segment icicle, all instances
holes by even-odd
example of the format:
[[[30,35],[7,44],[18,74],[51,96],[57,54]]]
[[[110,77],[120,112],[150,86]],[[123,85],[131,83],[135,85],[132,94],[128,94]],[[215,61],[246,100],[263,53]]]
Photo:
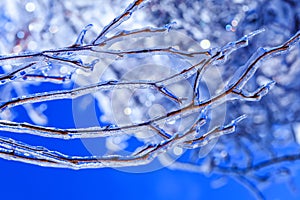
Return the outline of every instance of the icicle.
[[[191,149],[202,147],[207,145],[212,141],[217,138],[224,135],[229,134],[234,132],[236,128],[236,124],[240,122],[242,120],[246,118],[246,115],[242,115],[234,120],[232,120],[229,124],[218,127],[213,128],[212,130],[206,133],[202,136],[196,139],[190,141],[186,141],[189,142],[183,147]]]
[[[228,44],[221,48],[220,53],[220,54],[217,59],[217,62],[222,63],[226,61],[229,55],[233,53],[235,51],[241,48],[248,46],[249,40],[250,39],[258,34],[259,34],[265,31],[265,29],[260,29],[255,31],[254,31],[250,33],[249,34],[244,36],[238,40],[233,42],[228,43]]]
[[[83,44],[83,42],[86,32],[93,27],[93,24],[88,24],[88,25],[84,27],[84,28],[79,35],[74,45],[75,46],[82,46]]]
[[[266,54],[267,50],[264,48],[259,48],[256,52],[256,53],[251,56],[251,57],[244,66],[240,67],[234,74],[229,82],[226,87],[226,89],[228,89],[234,86],[236,90],[241,90],[248,81],[254,74],[260,65],[262,61],[263,56]]]
[[[242,115],[237,118],[233,120],[228,124],[221,127],[220,126],[220,130],[225,130],[232,127],[236,127],[236,124],[243,120],[248,116],[244,114],[245,115]],[[227,134],[226,132],[225,134]]]
[[[165,87],[159,87],[159,91],[163,94],[176,102],[180,104],[182,103],[180,99],[169,90]]]
[[[110,31],[114,29],[124,22],[125,21],[126,21],[130,18],[132,13],[145,1],[143,0],[136,0],[131,4],[129,5],[121,15],[117,17],[111,22],[108,25],[104,27],[102,31],[92,43],[94,45],[100,44],[105,38],[104,38],[106,34]]]
[[[169,32],[172,27],[172,26],[178,24],[174,21],[170,23],[165,25],[164,28],[166,28],[168,32]]]
[[[251,93],[243,91],[236,94],[241,97],[239,98],[240,100],[255,101],[259,101],[262,97],[266,95],[275,84],[276,82],[274,81],[272,81],[262,86],[255,91]]]

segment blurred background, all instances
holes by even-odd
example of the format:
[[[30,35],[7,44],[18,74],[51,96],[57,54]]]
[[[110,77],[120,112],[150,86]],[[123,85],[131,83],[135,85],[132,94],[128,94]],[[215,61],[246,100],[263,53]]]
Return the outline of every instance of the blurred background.
[[[271,80],[277,81],[275,87],[260,102],[233,101],[226,104],[225,123],[243,114],[248,117],[240,123],[235,134],[223,136],[208,149],[199,148],[184,153],[179,161],[195,166],[207,166],[208,169],[171,167],[155,166],[119,170],[110,168],[81,170],[57,169],[0,159],[0,182],[1,199],[158,199],[254,199],[258,197],[256,189],[260,190],[266,199],[300,199],[300,175],[297,167],[299,158],[292,158],[287,162],[280,162],[259,168],[255,168],[259,163],[281,157],[299,154],[300,132],[300,82],[298,77],[300,73],[299,44],[286,53],[273,57],[265,61],[246,87],[250,91]],[[143,7],[133,13],[131,18],[120,26],[111,35],[121,30],[131,30],[147,27],[162,27],[173,22],[172,29],[184,35],[179,41],[183,42],[187,38],[198,45],[197,49],[217,48],[263,27],[265,31],[251,39],[248,46],[233,53],[224,65],[218,65],[222,80],[227,81],[238,68],[244,64],[259,47],[272,47],[282,44],[300,29],[300,6],[297,0],[226,0],[216,1],[196,0],[155,0],[144,3]],[[84,42],[89,43],[104,27],[124,10],[132,1],[78,0],[74,1],[62,0],[0,0],[0,56],[29,52],[33,52],[66,47],[74,44],[78,35],[86,25],[93,24],[92,29],[87,32]],[[62,128],[92,125],[87,108],[84,112],[77,106],[89,101],[80,98],[77,102],[65,101],[51,101],[16,107],[0,113],[1,119]],[[62,84],[53,83],[45,81],[25,83],[18,81],[0,85],[0,97],[2,103],[12,98],[39,92],[69,89],[100,80],[95,76],[77,77],[76,81],[72,79]],[[16,139],[32,145],[44,146],[52,150],[57,150],[70,155],[94,155],[93,149],[97,145],[93,139],[69,141],[1,131],[1,136]],[[93,101],[93,109],[96,115],[96,123],[103,125],[110,124],[110,115],[105,94],[99,94]],[[45,68],[34,73],[46,74],[57,73],[68,77],[68,68],[62,70],[59,65],[51,69]],[[5,64],[1,63],[1,74],[8,73],[15,63]],[[122,137],[124,144],[141,142]],[[240,173],[237,169],[252,169],[246,174]],[[118,77],[118,70],[107,74]],[[116,70],[123,63],[114,62]],[[123,99],[114,100],[119,104]],[[106,140],[105,150],[109,147]],[[76,117],[74,113],[83,113]],[[106,73],[98,72],[104,77]]]

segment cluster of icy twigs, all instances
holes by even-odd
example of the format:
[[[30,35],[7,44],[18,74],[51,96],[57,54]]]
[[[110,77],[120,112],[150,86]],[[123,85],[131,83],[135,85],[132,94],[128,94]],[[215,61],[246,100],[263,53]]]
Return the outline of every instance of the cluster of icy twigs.
[[[147,81],[137,80],[133,81],[111,80],[96,84],[83,86],[69,90],[63,90],[32,94],[10,99],[0,105],[0,112],[4,112],[12,107],[40,102],[62,99],[74,99],[84,95],[93,93],[97,91],[102,91],[123,88],[131,88],[150,89],[159,93],[171,101],[180,105],[184,99],[175,95],[167,86],[173,83],[192,78],[193,98],[189,103],[179,109],[175,109],[161,116],[157,116],[146,121],[118,126],[114,125],[98,127],[63,129],[48,127],[26,123],[22,123],[6,120],[0,120],[0,130],[17,133],[25,133],[45,137],[65,139],[107,137],[125,134],[131,134],[150,129],[156,133],[160,140],[151,143],[147,143],[131,154],[124,156],[120,155],[88,156],[84,157],[66,155],[40,147],[31,146],[15,140],[2,137],[0,139],[0,157],[5,159],[14,160],[45,166],[59,167],[76,169],[110,167],[137,166],[149,163],[158,156],[177,146],[186,149],[193,149],[205,146],[212,140],[221,136],[234,132],[238,122],[244,118],[244,116],[239,117],[228,124],[221,124],[203,134],[199,134],[199,130],[208,122],[208,112],[216,106],[235,99],[250,101],[257,101],[267,94],[270,88],[274,85],[273,81],[258,88],[253,92],[246,91],[244,87],[257,70],[262,61],[273,56],[287,51],[299,41],[300,32],[297,33],[280,46],[269,48],[259,48],[244,65],[239,71],[235,73],[224,88],[219,90],[217,94],[203,101],[199,101],[198,95],[199,84],[205,71],[212,66],[223,64],[233,52],[248,45],[248,40],[264,30],[258,30],[220,48],[206,51],[183,51],[171,46],[167,48],[153,48],[129,50],[124,51],[121,49],[117,51],[105,48],[125,38],[149,37],[153,34],[168,34],[169,26],[158,28],[143,28],[130,31],[123,31],[108,35],[112,31],[128,19],[135,10],[143,4],[144,0],[136,0],[119,16],[103,28],[102,32],[91,42],[84,44],[85,34],[91,26],[90,24],[80,33],[75,43],[71,46],[63,48],[38,52],[4,56],[0,56],[0,65],[12,65],[11,71],[5,73],[0,76],[0,80],[2,85],[15,81],[25,82],[29,80],[39,81],[44,80],[64,83],[65,80],[72,79],[71,75],[61,76],[31,73],[50,63],[60,66],[68,66],[71,74],[78,69],[92,74],[97,63],[107,56],[114,56],[125,59],[129,56],[143,54],[163,54],[189,58],[198,55],[204,55],[197,63],[173,75],[158,81]],[[199,112],[197,118],[190,127],[186,127],[183,131],[169,133],[160,125],[166,120],[182,118]],[[79,58],[87,55],[95,59],[87,63]]]

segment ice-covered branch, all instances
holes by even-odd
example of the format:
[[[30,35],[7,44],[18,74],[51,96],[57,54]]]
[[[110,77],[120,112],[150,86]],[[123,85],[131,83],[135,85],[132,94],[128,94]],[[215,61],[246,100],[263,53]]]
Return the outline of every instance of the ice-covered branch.
[[[54,48],[40,48],[23,52],[19,44],[29,36],[31,30],[23,29],[16,34],[15,48],[11,51],[4,51],[0,57],[0,91],[0,131],[9,137],[0,137],[0,157],[9,160],[14,160],[44,166],[76,169],[114,167],[122,167],[146,165],[155,160],[171,168],[203,173],[213,173],[230,175],[250,189],[260,199],[263,195],[255,184],[265,178],[259,173],[269,167],[299,160],[299,155],[292,151],[283,155],[279,154],[274,146],[282,146],[291,141],[299,144],[299,84],[297,80],[299,73],[299,50],[295,48],[300,38],[300,33],[283,35],[270,44],[261,42],[273,37],[268,27],[261,26],[243,30],[236,27],[243,15],[239,13],[226,27],[227,32],[216,33],[209,29],[213,39],[204,39],[206,32],[193,35],[193,27],[187,28],[185,23],[178,23],[179,29],[170,21],[168,25],[159,24],[158,28],[152,25],[122,28],[133,19],[140,19],[139,10],[147,0],[135,0],[122,12],[100,31],[94,31],[98,27],[82,20],[77,27],[71,26],[69,31],[76,32],[77,36],[69,44],[53,42]],[[94,141],[104,141],[105,145],[101,146],[106,152],[96,156],[86,156],[77,154],[74,148],[74,155],[63,154],[64,150],[52,151],[51,144],[53,138],[70,141],[89,138]],[[73,115],[74,126],[47,123],[43,112],[56,100],[67,107],[72,103],[74,113],[61,113]],[[23,134],[33,135],[49,142],[48,148],[22,143]],[[178,155],[191,153],[191,159],[186,162],[173,160],[170,155]],[[86,116],[81,117],[83,122],[76,124],[75,111],[79,113],[88,112]],[[23,106],[31,121],[21,118]],[[203,21],[194,23],[199,25],[214,19],[207,18]],[[55,26],[49,25],[50,33],[57,31]],[[185,35],[180,33],[181,28],[186,28]],[[0,38],[0,48],[6,44]],[[47,29],[45,24],[40,34]],[[91,113],[90,107],[94,108],[95,113]],[[183,12],[177,15],[183,16],[187,17]],[[96,119],[92,115],[98,112]],[[147,20],[152,19],[147,13]],[[98,120],[102,121],[98,124],[94,123]],[[44,82],[49,85],[44,88]],[[236,37],[226,36],[232,34]]]
[[[208,100],[205,101],[198,104],[191,104],[181,109],[172,111],[163,116],[157,117],[148,121],[135,124],[118,127],[109,126],[103,127],[95,127],[79,129],[63,129],[43,127],[29,124],[27,123],[19,123],[7,121],[1,121],[1,130],[9,131],[13,132],[26,133],[43,136],[59,138],[73,138],[96,137],[106,137],[112,135],[122,134],[125,130],[133,133],[137,131],[142,131],[146,128],[154,128],[158,134],[163,136],[167,140],[174,140],[174,136],[172,139],[167,139],[170,137],[161,129],[153,125],[155,123],[178,116],[183,117],[200,111],[199,109],[212,105],[221,100],[231,93],[240,95],[243,99],[247,100],[253,98],[259,98],[267,92],[265,88],[269,88],[269,84],[259,89],[251,95],[246,95],[243,93],[237,93],[236,90],[240,90],[254,73],[257,68],[257,64],[267,56],[285,51],[299,38],[299,33],[292,37],[292,38],[282,45],[263,52],[253,57],[247,62],[245,71],[238,77],[232,78],[235,82],[224,91]],[[177,77],[181,76],[191,70],[187,69],[169,78],[155,82],[119,82],[111,81],[68,91],[58,91],[14,99],[5,103],[1,107],[1,111],[5,108],[11,107],[28,103],[47,101],[55,99],[61,99],[74,98],[94,92],[98,90],[110,90],[114,88],[121,88],[125,87],[134,88],[154,88],[168,97],[179,101],[173,95],[168,93],[162,89],[163,85],[157,85],[172,79],[176,80]],[[210,140],[225,134],[234,132],[235,122],[230,125],[213,129],[198,138],[183,142],[183,147],[196,148],[207,145]],[[206,61],[205,62],[201,61],[202,64],[200,70],[212,63],[219,58],[220,54],[223,56],[222,51],[219,51]],[[140,158],[129,157],[126,165],[136,165],[136,162],[129,162],[129,161],[141,160],[141,162],[145,162],[145,160]],[[114,157],[114,164],[112,166],[118,165],[118,162],[122,163],[126,160]],[[145,154],[145,157],[156,155],[155,150],[149,150],[149,147],[147,151],[149,155]],[[68,162],[74,163],[75,161],[79,164],[80,160],[72,159]],[[108,164],[103,164],[105,159],[100,159],[103,166],[111,166]],[[194,143],[196,144],[186,146],[186,143]],[[96,161],[92,159],[93,166]],[[236,44],[241,42],[238,42],[230,44]],[[108,163],[112,163],[112,161],[107,161]],[[190,75],[184,77],[192,76]],[[191,130],[195,131],[193,128]]]

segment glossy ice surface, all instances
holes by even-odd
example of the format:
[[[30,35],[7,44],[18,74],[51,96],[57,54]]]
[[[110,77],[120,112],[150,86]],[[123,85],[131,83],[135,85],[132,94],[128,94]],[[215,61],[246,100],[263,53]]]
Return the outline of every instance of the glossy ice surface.
[[[0,100],[0,144],[1,170],[3,197],[20,199],[22,194],[34,198],[43,195],[50,199],[69,197],[81,199],[107,198],[160,199],[219,199],[225,196],[231,199],[298,199],[300,195],[298,165],[299,160],[300,126],[299,38],[300,4],[296,1],[275,0],[271,1],[225,0],[221,1],[137,0],[132,2],[115,0],[111,1],[4,1],[0,1]]]

